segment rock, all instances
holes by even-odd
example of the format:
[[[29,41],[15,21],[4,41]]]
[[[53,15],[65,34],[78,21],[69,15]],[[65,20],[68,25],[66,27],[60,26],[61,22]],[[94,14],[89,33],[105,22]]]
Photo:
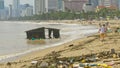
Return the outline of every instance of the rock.
[[[115,49],[111,49],[111,54],[115,54]]]
[[[75,46],[72,44],[70,45],[68,46],[70,47]]]
[[[43,61],[40,65],[39,67],[42,68],[48,68],[49,64],[47,62]]]
[[[11,66],[11,63],[9,62],[6,64],[9,66]]]

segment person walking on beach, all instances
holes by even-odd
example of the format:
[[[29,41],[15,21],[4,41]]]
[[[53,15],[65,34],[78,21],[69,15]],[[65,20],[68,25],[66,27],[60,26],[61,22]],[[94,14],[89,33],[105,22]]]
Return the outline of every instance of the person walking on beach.
[[[103,24],[99,29],[100,36],[100,40],[103,41],[104,41],[105,35],[107,30],[105,26],[105,24]]]

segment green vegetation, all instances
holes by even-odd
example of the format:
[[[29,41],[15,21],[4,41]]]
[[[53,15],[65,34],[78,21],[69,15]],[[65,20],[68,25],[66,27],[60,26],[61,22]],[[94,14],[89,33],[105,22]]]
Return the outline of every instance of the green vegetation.
[[[66,20],[79,19],[88,19],[86,20],[90,19],[89,20],[93,19],[97,19],[104,18],[104,19],[108,18],[113,19],[114,17],[118,17],[119,19],[120,15],[120,11],[118,10],[112,9],[105,8],[101,9],[99,11],[95,12],[83,12],[85,11],[79,12],[69,12],[71,11],[65,12],[60,12],[62,11],[58,12],[44,13],[39,15],[29,16],[22,17],[16,18],[12,18],[8,20],[64,20],[68,19]]]

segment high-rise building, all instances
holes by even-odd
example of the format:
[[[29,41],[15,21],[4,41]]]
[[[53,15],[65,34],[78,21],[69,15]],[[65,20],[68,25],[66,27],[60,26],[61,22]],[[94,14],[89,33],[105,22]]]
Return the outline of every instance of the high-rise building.
[[[0,9],[4,9],[4,0],[0,0]]]
[[[105,8],[117,9],[118,7],[118,0],[99,0],[99,7],[102,8],[107,7]]]
[[[63,2],[64,4],[63,0],[35,0],[34,4],[35,2],[35,14],[39,14],[48,12],[57,11],[64,11],[64,6]]]
[[[48,0],[48,9],[49,13],[51,11],[56,11],[58,8],[58,0]]]
[[[94,4],[84,4],[83,7],[84,12],[88,12],[95,11],[95,9],[93,5]]]
[[[111,0],[111,6],[117,8],[118,10],[119,6],[119,2],[118,4],[119,0]]]
[[[12,5],[9,5],[9,18],[12,17]]]
[[[118,0],[118,5],[120,11],[120,0]]]
[[[101,6],[110,7],[111,5],[111,0],[99,0],[99,5]]]
[[[24,6],[22,10],[21,11],[21,15],[22,17],[27,16],[32,16],[33,14],[33,7],[28,4],[24,4],[23,6]]]
[[[0,0],[0,18],[1,20],[6,18],[6,13],[4,5],[4,0]]]
[[[4,0],[0,0],[0,9],[4,9]]]
[[[95,7],[98,6],[98,1],[100,0],[89,0],[89,4],[91,4]]]
[[[20,4],[20,0],[13,0],[13,16],[15,17],[19,17],[20,15],[20,9],[19,11],[20,7],[19,9]]]
[[[4,20],[8,18],[8,8],[4,7],[4,9],[0,10],[0,20]]]
[[[58,11],[64,11],[64,1],[62,0],[58,0]]]
[[[48,3],[48,12],[55,11],[64,11],[64,1],[62,0],[49,0],[47,1]]]
[[[71,11],[76,11],[74,12],[78,11],[82,11],[83,9],[83,5],[86,3],[88,3],[88,0],[64,0],[64,2],[65,10],[68,11],[68,10]]]
[[[35,5],[34,3],[35,9],[35,14],[39,14],[47,12],[46,8],[47,9],[48,8],[47,5],[47,0],[34,0]]]

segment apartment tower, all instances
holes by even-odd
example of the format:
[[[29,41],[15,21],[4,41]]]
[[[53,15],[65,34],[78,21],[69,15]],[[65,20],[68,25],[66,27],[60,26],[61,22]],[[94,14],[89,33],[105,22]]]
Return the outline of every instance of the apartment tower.
[[[99,0],[99,7],[104,8],[106,8],[117,9],[119,5],[118,4],[118,0]]]
[[[13,16],[15,17],[19,17],[20,15],[20,9],[19,11],[20,7],[19,8],[20,4],[20,0],[13,0]]]
[[[4,9],[4,0],[0,0],[0,9]]]

